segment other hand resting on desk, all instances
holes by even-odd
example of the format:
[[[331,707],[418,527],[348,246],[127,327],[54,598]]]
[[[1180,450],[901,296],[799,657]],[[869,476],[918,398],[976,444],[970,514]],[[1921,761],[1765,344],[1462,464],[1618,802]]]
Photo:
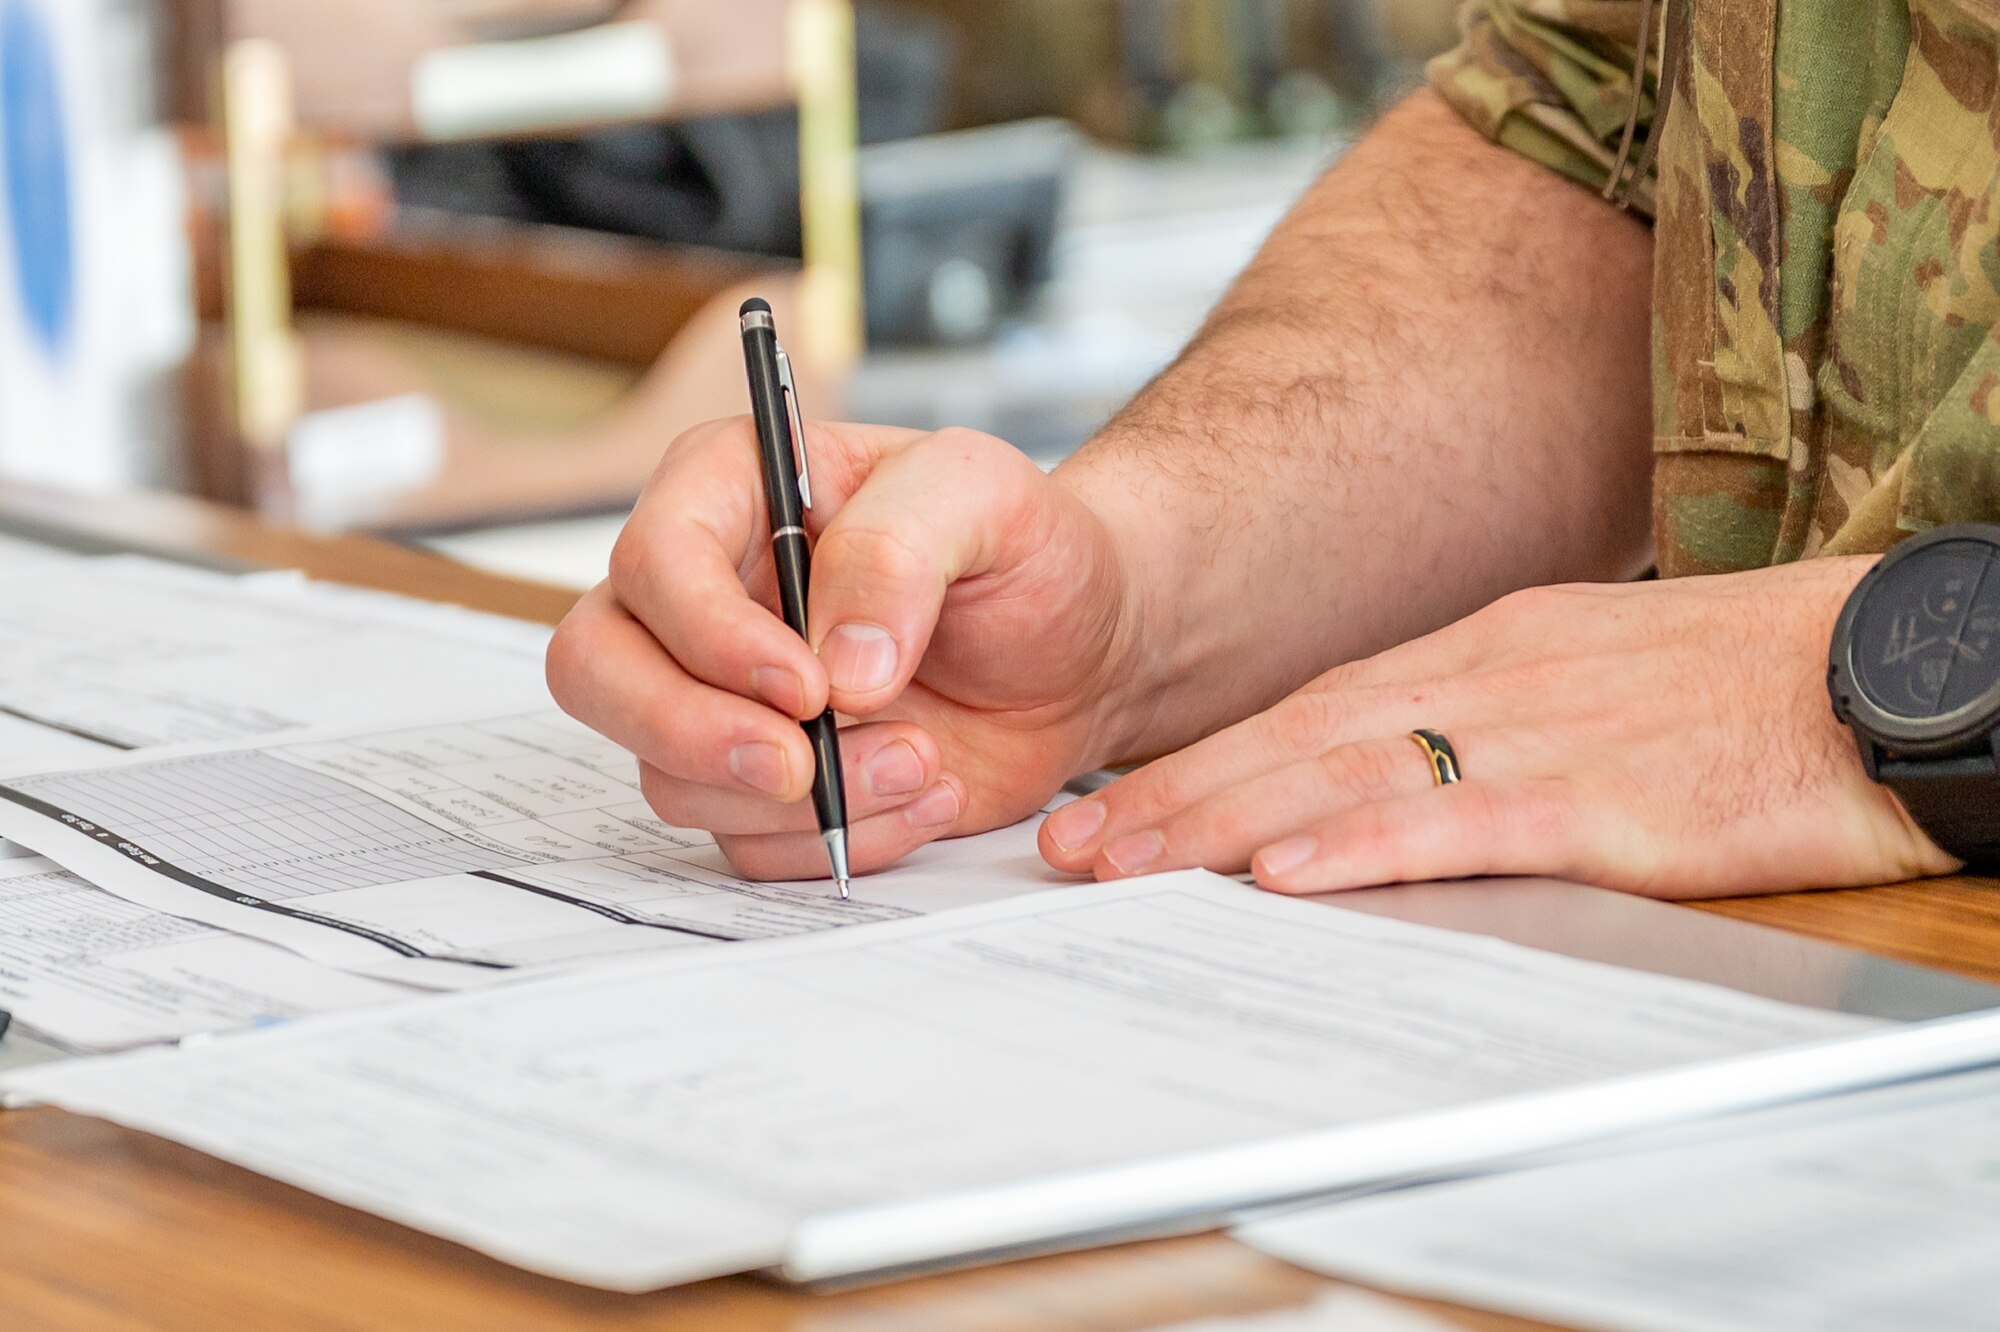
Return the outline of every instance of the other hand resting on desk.
[[[1957,864],[1928,841],[1886,789],[1867,779],[1852,736],[1833,718],[1825,685],[1827,647],[1839,609],[1874,557],[1820,560],[1735,575],[1619,585],[1574,585],[1519,592],[1441,631],[1324,675],[1273,708],[1141,770],[1050,817],[1040,840],[1053,865],[1107,879],[1199,865],[1230,872],[1252,867],[1261,886],[1292,894],[1411,881],[1484,875],[1550,875],[1667,898],[1872,884],[1948,872]],[[1411,732],[1420,727],[1445,732],[1457,752],[1463,780],[1441,788]]]

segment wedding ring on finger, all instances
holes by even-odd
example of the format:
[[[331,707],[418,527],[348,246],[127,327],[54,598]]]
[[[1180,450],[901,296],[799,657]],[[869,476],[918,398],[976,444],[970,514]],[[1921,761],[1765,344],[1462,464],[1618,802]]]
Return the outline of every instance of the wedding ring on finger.
[[[1424,753],[1433,773],[1435,786],[1441,787],[1460,782],[1461,773],[1456,752],[1448,738],[1439,731],[1421,728],[1410,732],[1409,737]]]

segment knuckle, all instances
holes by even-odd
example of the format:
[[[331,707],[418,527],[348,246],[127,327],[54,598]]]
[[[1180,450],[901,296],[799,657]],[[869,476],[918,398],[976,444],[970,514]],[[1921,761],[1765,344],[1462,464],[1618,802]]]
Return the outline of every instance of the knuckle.
[[[682,431],[668,446],[665,456],[672,461],[685,458],[706,447],[736,450],[755,445],[755,419],[747,412],[706,421]]]
[[[1507,594],[1494,603],[1490,609],[1495,614],[1512,620],[1536,622],[1552,616],[1569,614],[1574,600],[1574,591],[1562,585],[1539,585],[1519,589]]]
[[[1112,811],[1106,825],[1115,821],[1122,827],[1154,822],[1167,814],[1187,807],[1195,796],[1189,785],[1188,765],[1174,756],[1156,761],[1109,788],[1104,798]]]
[[[968,461],[993,454],[996,446],[1015,452],[991,435],[964,426],[948,426],[933,433],[930,439],[932,448]]]
[[[1275,754],[1297,753],[1302,747],[1314,746],[1336,733],[1351,706],[1341,695],[1328,691],[1314,691],[1295,694],[1282,701],[1267,713],[1266,740]]]
[[[1489,697],[1500,696],[1531,700],[1548,707],[1550,711],[1565,710],[1577,701],[1574,690],[1577,659],[1567,655],[1535,653],[1511,661],[1473,677],[1476,686]]]
[[[672,439],[664,450],[647,483],[643,500],[674,489],[678,475],[708,448],[719,445],[741,447],[745,442],[754,443],[754,424],[748,414],[706,421],[683,430]]]
[[[1365,667],[1371,657],[1341,663],[1331,668],[1318,677],[1302,692],[1302,696],[1337,693],[1354,687],[1362,681]]]
[[[1511,808],[1503,804],[1496,787],[1488,784],[1469,783],[1464,785],[1459,809],[1461,821],[1480,831],[1497,828],[1504,821],[1517,823],[1531,811],[1532,802],[1517,797],[1511,804]]]
[[[1619,820],[1624,826],[1591,828],[1592,821],[1586,815],[1587,789],[1574,779],[1555,775],[1522,785],[1493,817],[1506,820],[1513,838],[1544,849],[1551,872],[1563,877],[1586,879],[1595,877],[1596,849],[1590,843],[1610,838],[1615,845],[1604,846],[1603,863],[1616,863],[1630,882],[1651,883],[1666,866],[1666,848],[1642,832],[1646,820]],[[1626,808],[1642,808],[1636,802]]]
[[[675,653],[685,670],[696,661],[705,663],[742,660],[756,644],[746,631],[743,612],[748,608],[748,602],[732,594],[724,597],[708,598],[674,607],[675,617],[668,627]]]
[[[562,623],[552,637],[544,659],[544,673],[547,686],[555,702],[565,711],[573,714],[576,695],[590,658],[582,641],[589,632],[573,615]]]
[[[680,826],[687,811],[683,797],[685,793],[684,784],[653,764],[641,762],[640,767],[640,790],[649,807],[670,825]]]
[[[558,706],[574,715],[595,676],[597,662],[602,657],[601,640],[605,623],[605,613],[594,593],[588,595],[561,623],[552,636],[544,658],[544,679]]]
[[[1564,839],[1569,827],[1564,805],[1546,791],[1529,788],[1504,789],[1491,784],[1466,782],[1453,789],[1460,793],[1453,818],[1460,836],[1489,841],[1542,846],[1554,850]]]
[[[947,427],[936,432],[926,441],[924,464],[933,470],[948,469],[967,483],[985,487],[990,497],[1019,496],[1021,481],[1031,478],[1038,482],[1046,479],[1040,467],[1014,446],[995,436],[965,427]]]
[[[923,555],[897,534],[882,527],[832,528],[822,539],[816,555],[829,570],[838,572],[845,582],[880,583],[895,587],[902,587],[921,580],[929,573],[930,563]]]
[[[1381,803],[1365,803],[1338,820],[1343,848],[1360,859],[1381,859],[1397,840],[1397,828],[1389,805]]]
[[[694,784],[651,765],[642,765],[640,788],[647,805],[664,823],[675,828],[689,828],[704,827],[710,821],[706,818]]]
[[[1186,817],[1176,820],[1162,831],[1169,847],[1194,863],[1204,864],[1217,859],[1247,860],[1260,830],[1260,821],[1252,811],[1233,804],[1217,808],[1196,810]]]
[[[783,854],[770,836],[737,836],[718,834],[715,839],[718,847],[733,868],[745,878],[761,881],[779,880],[790,876],[789,872],[796,868],[792,860]]]
[[[1493,615],[1506,618],[1532,618],[1541,612],[1546,605],[1547,589],[1543,587],[1529,587],[1512,591],[1504,595],[1491,604],[1487,611]]]
[[[701,716],[700,711],[669,705],[648,707],[634,724],[634,732],[623,742],[670,778],[685,780],[707,780],[724,772],[726,761],[722,755],[728,735],[721,722]]]
[[[609,586],[621,597],[628,596],[647,582],[653,569],[660,567],[663,541],[654,525],[638,521],[628,523],[615,542],[609,558]]]
[[[1391,746],[1383,744],[1339,746],[1321,755],[1317,761],[1324,778],[1336,793],[1354,799],[1380,799],[1407,786],[1407,776],[1421,766],[1421,757],[1414,745]]]
[[[1595,601],[1598,595],[1589,584],[1560,583],[1532,586],[1511,592],[1495,603],[1495,607],[1505,607],[1511,613],[1525,619],[1532,619],[1555,615],[1572,615],[1580,602]]]

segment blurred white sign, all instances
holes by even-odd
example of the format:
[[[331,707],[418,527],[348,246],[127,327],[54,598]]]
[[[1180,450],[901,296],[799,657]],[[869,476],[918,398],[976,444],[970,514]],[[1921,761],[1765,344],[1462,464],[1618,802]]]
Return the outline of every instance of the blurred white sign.
[[[293,519],[309,529],[328,530],[364,523],[383,515],[398,496],[433,482],[444,468],[446,428],[443,412],[435,399],[421,393],[306,414],[294,425],[288,440],[288,463],[296,504]]]
[[[143,392],[162,368],[184,355],[192,335],[181,174],[174,141],[150,122],[151,52],[144,7],[121,0],[0,0],[0,473],[84,490],[132,483],[159,467],[147,442],[173,436],[173,423],[146,419]]]
[[[440,141],[658,116],[671,103],[677,72],[665,29],[656,21],[613,23],[547,38],[493,42],[433,51],[420,59],[413,73],[413,114],[420,133]]]

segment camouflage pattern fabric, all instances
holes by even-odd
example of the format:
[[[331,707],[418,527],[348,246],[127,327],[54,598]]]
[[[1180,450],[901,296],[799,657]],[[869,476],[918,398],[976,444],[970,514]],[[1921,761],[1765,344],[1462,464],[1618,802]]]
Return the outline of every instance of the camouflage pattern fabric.
[[[2000,0],[1472,0],[1461,13],[1462,45],[1431,64],[1431,84],[1485,135],[1593,188],[1609,181],[1640,71],[1638,143],[1658,137],[1629,201],[1656,226],[1654,299],[1655,529],[1663,575],[1740,570],[1817,555],[1880,552],[1905,535],[1943,522],[2000,518],[2000,246]]]

